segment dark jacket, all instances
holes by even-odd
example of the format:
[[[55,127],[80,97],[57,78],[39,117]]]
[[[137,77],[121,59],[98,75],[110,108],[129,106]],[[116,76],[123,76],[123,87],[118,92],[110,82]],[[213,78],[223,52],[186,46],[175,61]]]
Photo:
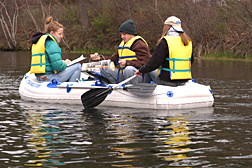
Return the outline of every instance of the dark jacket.
[[[31,40],[32,44],[36,44],[42,35],[46,34],[41,32],[35,32],[37,33],[33,34]]]

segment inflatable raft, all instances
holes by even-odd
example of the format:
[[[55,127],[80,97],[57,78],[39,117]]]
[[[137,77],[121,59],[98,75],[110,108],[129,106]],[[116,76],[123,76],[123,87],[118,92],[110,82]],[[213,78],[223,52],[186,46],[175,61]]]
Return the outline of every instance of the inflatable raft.
[[[80,104],[81,106],[81,102],[80,98],[83,93],[84,92],[97,85],[95,80],[82,82],[84,81],[76,82],[59,82],[56,80],[52,80],[52,82],[38,82],[35,75],[28,72],[24,76],[20,84],[19,89],[19,93],[21,97],[21,99],[28,101],[41,102],[56,103],[73,104]],[[73,85],[76,88],[72,90]],[[76,87],[81,87],[80,90]]]
[[[113,90],[99,106],[121,107],[128,108],[151,109],[184,109],[188,108],[211,107],[214,102],[212,91],[210,87],[190,81],[188,81],[184,86],[172,87],[160,85],[157,85],[151,94],[146,94],[138,88],[134,90],[126,89],[125,88],[130,88],[135,86],[129,85],[121,86]],[[35,75],[29,73],[25,74],[20,84],[19,91],[20,95],[23,100],[38,102],[58,103],[69,104],[75,104],[82,105],[81,96],[86,92],[94,88],[106,88],[113,87],[113,84],[109,84],[105,85],[98,80],[92,80],[90,81],[83,79],[83,81],[75,82],[63,82],[61,83],[55,80],[51,82],[41,82],[37,81]]]

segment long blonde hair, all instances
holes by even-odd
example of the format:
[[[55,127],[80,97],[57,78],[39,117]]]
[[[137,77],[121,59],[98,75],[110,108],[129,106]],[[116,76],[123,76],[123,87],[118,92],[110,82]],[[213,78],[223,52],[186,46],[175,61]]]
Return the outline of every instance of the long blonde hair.
[[[183,33],[179,32],[179,34],[184,45],[185,46],[187,46],[191,40],[184,31]],[[163,31],[160,39],[158,40],[157,45],[158,45],[167,33],[171,27],[171,25],[169,25],[165,24],[163,28]]]
[[[58,23],[57,21],[53,21],[53,18],[51,17],[47,17],[46,20],[44,33],[50,33],[51,31],[55,32],[60,28],[64,28],[62,24]]]

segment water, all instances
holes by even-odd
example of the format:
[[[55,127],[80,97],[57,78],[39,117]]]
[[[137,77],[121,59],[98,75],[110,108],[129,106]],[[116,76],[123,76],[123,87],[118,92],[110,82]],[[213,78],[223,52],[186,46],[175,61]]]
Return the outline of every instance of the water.
[[[82,107],[56,104],[41,104],[21,101],[18,91],[19,84],[24,74],[29,68],[29,52],[0,52],[0,160],[1,167],[100,167],[178,167],[182,168],[193,167],[239,167],[246,168],[252,165],[252,92],[252,62],[234,61],[221,61],[197,60],[193,66],[193,75],[197,82],[211,86],[215,99],[214,107],[207,108],[180,110],[147,110],[116,108],[100,108],[84,111]],[[77,58],[79,54],[67,54],[63,57]]]

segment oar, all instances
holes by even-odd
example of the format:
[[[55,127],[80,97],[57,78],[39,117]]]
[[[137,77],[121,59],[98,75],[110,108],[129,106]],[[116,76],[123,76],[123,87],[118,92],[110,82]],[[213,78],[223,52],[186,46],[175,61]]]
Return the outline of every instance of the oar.
[[[92,108],[97,106],[104,101],[108,94],[114,89],[128,82],[138,76],[135,75],[123,81],[118,84],[113,86],[114,87],[106,88],[102,88],[92,89],[84,93],[81,97],[82,103],[85,109],[86,108]]]
[[[131,85],[127,85],[119,89],[122,89],[132,93],[133,94],[138,96],[145,97],[151,96],[157,85],[158,84],[144,83],[138,83],[140,84]],[[66,89],[64,88],[79,89],[95,89],[99,88],[104,89],[108,89],[110,87],[109,85],[105,86],[92,86],[74,85],[65,85],[61,84],[63,85],[57,85],[57,88]]]

